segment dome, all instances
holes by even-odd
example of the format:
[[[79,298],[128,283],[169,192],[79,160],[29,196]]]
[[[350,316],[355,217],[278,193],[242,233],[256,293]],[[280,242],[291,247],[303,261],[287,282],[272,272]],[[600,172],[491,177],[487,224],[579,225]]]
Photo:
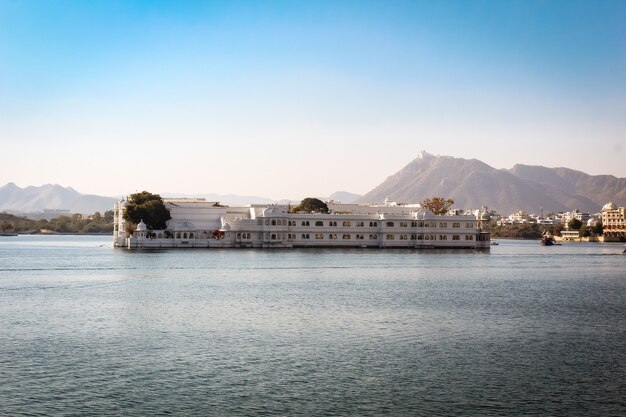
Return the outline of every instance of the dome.
[[[145,223],[144,223],[142,219],[139,224],[137,226],[136,230],[139,231],[146,231],[147,229],[147,227]]]
[[[617,208],[617,207],[614,203],[609,201],[609,202],[602,207],[602,211],[612,210],[616,210]]]

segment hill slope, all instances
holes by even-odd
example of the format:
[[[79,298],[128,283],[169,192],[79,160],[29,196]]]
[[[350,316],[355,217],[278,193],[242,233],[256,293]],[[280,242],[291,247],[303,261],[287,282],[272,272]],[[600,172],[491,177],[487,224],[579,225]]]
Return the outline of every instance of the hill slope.
[[[0,188],[0,210],[9,210],[25,212],[37,212],[47,209],[66,209],[73,213],[91,214],[97,211],[103,212],[112,209],[116,199],[111,197],[107,197],[82,194],[70,187],[65,187],[55,184],[48,184],[41,186],[30,186],[22,188],[12,183],[8,183]]]
[[[538,212],[542,206],[545,211],[568,211],[574,209],[597,212],[609,199],[619,205],[626,204],[626,178],[618,178],[606,175],[594,176],[566,168],[549,168],[538,166],[515,165],[511,170],[498,170],[478,160],[457,158],[446,156],[435,156],[422,152],[417,158],[361,198],[360,202],[373,202],[382,203],[387,195],[393,200],[401,202],[418,202],[433,196],[442,196],[454,199],[456,207],[477,208],[483,205],[487,205],[505,214],[521,210]]]

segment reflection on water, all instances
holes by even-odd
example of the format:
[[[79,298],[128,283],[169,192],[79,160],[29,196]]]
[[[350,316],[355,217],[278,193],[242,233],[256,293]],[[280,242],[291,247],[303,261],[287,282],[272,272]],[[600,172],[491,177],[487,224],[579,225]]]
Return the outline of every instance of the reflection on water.
[[[622,415],[626,413],[626,278],[622,245],[576,244],[545,248],[534,242],[502,241],[490,251],[317,250],[209,250],[131,251],[110,248],[110,237],[22,236],[0,239],[0,414],[7,415],[141,415],[164,414],[201,415]]]

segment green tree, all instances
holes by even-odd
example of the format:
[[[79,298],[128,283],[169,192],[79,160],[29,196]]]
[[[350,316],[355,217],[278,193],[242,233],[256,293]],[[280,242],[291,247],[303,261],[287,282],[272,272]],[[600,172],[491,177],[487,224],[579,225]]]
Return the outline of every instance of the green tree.
[[[4,222],[0,224],[0,231],[6,231],[11,230],[14,228],[12,223],[7,222],[9,221],[4,221]]]
[[[167,220],[172,219],[169,211],[165,206],[161,197],[157,194],[153,194],[146,191],[139,193],[131,194],[126,205],[126,209],[124,215],[124,219],[133,223],[137,224],[143,220],[143,221],[149,229],[165,229]]]
[[[571,219],[567,224],[569,229],[574,230],[580,230],[583,225],[582,221],[577,219]]]
[[[316,198],[304,198],[298,206],[293,207],[291,211],[293,212],[297,212],[301,211],[305,212],[328,213],[329,211],[327,204],[320,200]]]
[[[603,234],[603,225],[601,221],[597,221],[593,227],[592,226],[593,232],[593,233],[599,236]]]
[[[436,215],[443,215],[447,213],[454,203],[454,200],[450,199],[446,199],[442,197],[431,197],[433,198],[428,198],[422,201],[421,205]]]
[[[104,222],[109,223],[113,223],[114,219],[114,214],[113,210],[106,210],[103,217]]]

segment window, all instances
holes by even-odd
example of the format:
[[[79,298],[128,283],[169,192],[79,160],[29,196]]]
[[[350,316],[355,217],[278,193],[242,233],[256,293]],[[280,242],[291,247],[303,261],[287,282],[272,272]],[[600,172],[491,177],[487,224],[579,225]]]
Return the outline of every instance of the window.
[[[271,225],[274,226],[276,225],[276,220],[274,219],[272,220],[271,221]]]
[[[408,222],[400,222],[400,227],[408,227]]]
[[[460,228],[460,223],[453,223],[452,227],[455,228]]]
[[[241,233],[237,233],[236,237],[237,239],[241,239]]]
[[[323,234],[319,233],[316,233],[315,235],[315,239],[323,239]]]
[[[265,220],[265,225],[269,225],[269,220]]]
[[[452,238],[452,240],[460,240],[460,236],[458,235],[453,235]]]
[[[345,227],[351,227],[351,222],[349,221],[343,221],[342,226]]]
[[[187,239],[188,236],[186,232],[184,233],[183,234],[183,239]]]
[[[301,224],[301,226],[310,226],[310,225],[309,221],[302,221]]]
[[[424,239],[424,235],[421,235],[421,234],[417,236],[417,240],[422,240]]]
[[[275,234],[271,234],[271,240],[277,240],[277,235]]]
[[[416,221],[412,221],[411,223],[411,227],[417,227],[417,223]]]
[[[323,222],[321,221],[316,221],[315,226],[323,226]]]
[[[344,234],[342,237],[342,239],[346,240],[351,239],[351,235],[349,234]]]
[[[474,239],[473,235],[467,235],[466,234],[465,239],[470,241],[474,240]]]
[[[466,228],[474,228],[474,223],[466,223]]]
[[[416,235],[414,234],[411,235],[411,240],[416,240]]]
[[[445,222],[440,222],[439,225],[440,228],[447,228],[447,223]]]
[[[439,240],[447,240],[447,235],[439,235]]]
[[[360,234],[357,234],[356,236],[356,240],[363,240],[364,238],[364,236]]]
[[[400,235],[400,240],[408,240],[408,235],[404,234]]]
[[[394,235],[392,234],[387,234],[386,236],[386,240],[394,240]]]
[[[329,224],[327,224],[331,227],[335,227],[337,226],[337,222],[335,221],[329,221]]]
[[[364,222],[360,221],[362,222],[357,222],[356,225],[358,227],[364,227]]]
[[[370,240],[374,240],[378,239],[377,236],[377,234],[370,234],[369,237]]]
[[[302,234],[301,237],[303,239],[310,239],[310,235],[308,234]]]
[[[329,239],[334,240],[332,239],[336,240],[337,239],[337,235],[335,234],[329,234]]]
[[[386,225],[388,227],[394,227],[394,222],[387,222]]]

